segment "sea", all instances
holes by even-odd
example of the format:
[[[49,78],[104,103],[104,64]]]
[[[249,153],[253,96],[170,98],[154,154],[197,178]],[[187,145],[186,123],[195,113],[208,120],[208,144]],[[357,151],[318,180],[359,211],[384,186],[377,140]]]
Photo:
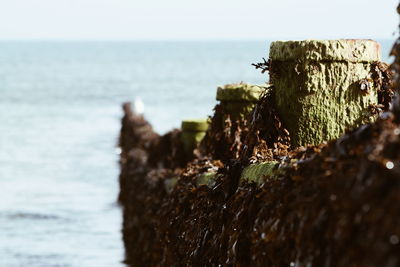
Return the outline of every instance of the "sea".
[[[144,115],[152,124],[155,130],[160,133],[179,127],[182,120],[190,118],[205,118],[213,113],[217,85],[242,82],[259,84],[268,81],[268,76],[250,65],[268,57],[269,40],[260,41],[29,41],[0,41],[0,266],[12,267],[123,266],[124,252],[121,233],[121,210],[117,203],[119,166],[117,142],[122,114],[121,103],[141,98],[144,104]],[[384,61],[392,63],[388,55],[394,40],[381,40]]]

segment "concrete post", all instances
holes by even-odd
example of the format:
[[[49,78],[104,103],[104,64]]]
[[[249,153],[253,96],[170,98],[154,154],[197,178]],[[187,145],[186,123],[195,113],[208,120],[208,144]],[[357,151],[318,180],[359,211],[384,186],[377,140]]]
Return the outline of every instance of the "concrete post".
[[[182,121],[182,130],[181,139],[184,145],[184,150],[185,148],[186,153],[192,153],[193,149],[195,149],[204,137],[209,126],[208,120],[206,119],[193,119],[189,120],[186,120]]]
[[[230,84],[223,86],[217,87],[217,92],[216,99],[221,102],[221,104],[233,120],[237,120],[244,119],[252,110],[255,106],[261,95],[265,91],[265,87],[256,85],[252,85],[243,83],[237,84]]]
[[[380,60],[380,46],[377,42],[370,40],[307,40],[305,41],[279,41],[271,43],[270,52],[270,80],[275,88],[275,103],[282,120],[290,132],[293,145],[318,144],[322,142],[337,138],[348,128],[356,127],[370,120],[369,113],[370,104],[377,104],[377,88],[374,88],[370,72],[370,66],[372,62]]]

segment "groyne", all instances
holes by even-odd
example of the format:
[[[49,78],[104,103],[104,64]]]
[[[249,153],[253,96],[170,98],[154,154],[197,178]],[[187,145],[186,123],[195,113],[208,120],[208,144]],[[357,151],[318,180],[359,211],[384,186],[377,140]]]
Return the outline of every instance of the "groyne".
[[[145,119],[131,111],[129,104],[125,104],[120,139],[121,152],[120,201],[123,208],[123,235],[126,252],[126,262],[133,266],[314,266],[400,266],[400,229],[398,225],[400,206],[396,204],[400,199],[400,101],[394,96],[391,74],[386,65],[378,61],[376,43],[371,41],[340,40],[290,43],[276,43],[269,60],[256,66],[271,72],[271,83],[263,85],[233,84],[220,87],[217,92],[218,103],[210,120],[208,130],[203,134],[204,121],[193,120],[183,124],[183,130],[174,130],[162,136],[155,133]],[[397,58],[391,69],[398,70],[399,55],[395,54]],[[392,53],[400,51],[396,45]],[[198,136],[204,137],[198,145]],[[395,87],[399,80],[395,75]],[[285,110],[284,105],[294,107]]]

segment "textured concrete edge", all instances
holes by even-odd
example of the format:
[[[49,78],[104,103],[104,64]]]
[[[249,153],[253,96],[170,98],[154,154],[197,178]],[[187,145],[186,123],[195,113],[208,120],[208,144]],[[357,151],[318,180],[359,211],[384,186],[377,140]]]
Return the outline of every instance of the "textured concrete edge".
[[[203,131],[207,131],[210,122],[208,118],[200,118],[198,119],[187,119],[182,121],[181,125],[182,131],[199,131],[199,132]]]
[[[326,60],[331,61],[371,62],[381,61],[380,43],[367,39],[342,39],[340,40],[314,40],[292,41],[276,41],[271,43],[269,56],[271,60],[284,61],[299,61],[303,60],[320,61]]]
[[[261,85],[255,85],[243,83],[237,84],[229,84],[222,86],[218,86],[216,96],[216,100],[220,101],[235,102],[257,102],[261,96],[270,86],[269,84]]]

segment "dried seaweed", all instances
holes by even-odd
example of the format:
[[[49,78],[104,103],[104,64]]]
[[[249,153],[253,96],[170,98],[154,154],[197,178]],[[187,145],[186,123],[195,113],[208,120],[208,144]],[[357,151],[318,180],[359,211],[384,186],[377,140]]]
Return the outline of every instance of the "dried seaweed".
[[[175,178],[180,175],[180,167],[184,167],[193,156],[185,154],[179,130],[174,130],[162,136],[155,133],[150,125],[143,117],[132,112],[130,104],[126,103],[123,108],[125,114],[122,120],[122,125],[119,143],[121,150],[120,169],[121,167],[119,202],[123,208],[123,239],[126,251],[126,262],[144,266],[148,265],[152,266],[158,264],[161,260],[162,249],[155,226],[159,223],[156,214],[167,193],[166,180]]]
[[[248,132],[248,119],[236,120],[232,119],[229,113],[225,109],[224,105],[220,104],[217,104],[214,109],[214,115],[211,119],[210,127],[200,145],[199,150],[201,156],[220,160],[225,163],[232,159],[238,159],[243,149],[244,139]]]
[[[241,156],[242,163],[246,165],[250,162],[253,163],[259,161],[271,160],[286,156],[291,147],[290,142],[290,135],[288,130],[283,125],[275,108],[273,97],[274,90],[273,89],[266,92],[261,98],[258,104],[250,115],[250,128],[248,132],[249,134],[245,136],[245,143],[246,145]]]
[[[373,80],[374,86],[376,88],[378,88],[378,103],[380,108],[379,112],[386,111],[390,110],[390,104],[392,99],[394,95],[394,92],[392,84],[393,78],[393,74],[388,64],[381,62],[373,62],[371,65],[371,76]]]
[[[263,74],[268,71],[269,71],[270,67],[270,60],[267,61],[265,58],[263,58],[263,62],[257,63],[253,63],[252,66],[253,66],[257,69],[261,69],[261,73]]]
[[[181,157],[179,146],[179,132],[172,133],[168,136],[159,137],[152,132],[142,135],[138,129],[147,125],[132,119],[132,115],[126,108],[121,135],[121,192],[125,191],[122,203],[124,210],[123,232],[127,262],[134,266],[308,266],[363,267],[382,266],[400,266],[400,204],[400,98],[392,99],[400,84],[400,42],[398,39],[392,51],[396,58],[390,69],[394,71],[394,84],[386,66],[380,63],[373,63],[371,71],[374,83],[379,89],[378,118],[376,122],[364,125],[326,144],[295,148],[290,147],[290,136],[275,111],[271,95],[273,91],[263,96],[246,121],[232,121],[220,105],[216,106],[211,127],[195,158]],[[240,173],[244,166],[250,163],[272,159],[280,161],[282,171],[274,177],[265,177],[265,182],[261,186],[239,181]],[[196,184],[198,174],[218,168],[218,175],[213,187]],[[169,194],[165,188],[166,182],[178,177],[177,183]],[[157,148],[164,147],[156,156]]]

